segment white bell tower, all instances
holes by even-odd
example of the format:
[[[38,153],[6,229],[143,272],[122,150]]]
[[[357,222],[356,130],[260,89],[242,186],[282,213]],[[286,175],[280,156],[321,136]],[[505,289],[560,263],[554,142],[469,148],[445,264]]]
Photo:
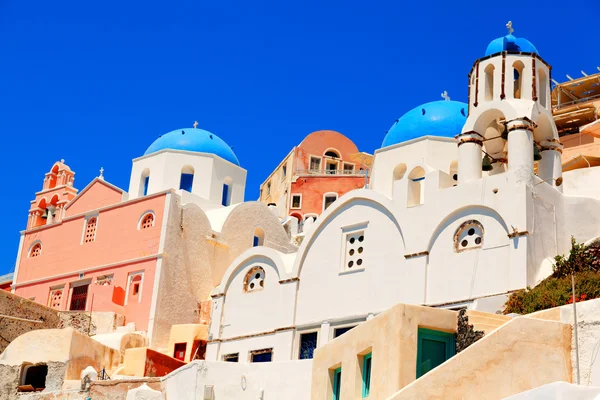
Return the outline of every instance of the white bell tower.
[[[517,176],[523,180],[531,180],[534,174],[534,159],[538,162],[538,176],[552,185],[556,186],[556,181],[562,174],[561,156],[562,146],[558,140],[558,134],[552,117],[550,99],[550,75],[551,67],[537,53],[537,49],[527,40],[513,36],[512,21],[507,26],[508,34],[491,42],[484,57],[476,60],[469,75],[469,115],[459,139],[459,160],[458,171],[459,183],[481,178],[482,174],[482,159],[485,155],[484,167],[491,175],[509,171],[517,171]]]

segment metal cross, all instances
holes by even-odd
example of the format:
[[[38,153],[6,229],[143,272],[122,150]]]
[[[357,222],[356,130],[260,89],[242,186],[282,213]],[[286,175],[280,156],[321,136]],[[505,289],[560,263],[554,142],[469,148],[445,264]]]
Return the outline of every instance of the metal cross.
[[[509,35],[512,35],[514,31],[513,27],[512,26],[512,21],[509,21],[506,25],[507,30],[508,28]]]
[[[104,168],[102,166],[99,171],[100,171],[100,176],[98,177],[103,177]]]
[[[445,101],[449,101],[450,99],[450,98],[447,91],[444,91],[441,95],[441,96]]]
[[[195,121],[193,125],[194,129],[196,129],[198,125],[198,121]]]

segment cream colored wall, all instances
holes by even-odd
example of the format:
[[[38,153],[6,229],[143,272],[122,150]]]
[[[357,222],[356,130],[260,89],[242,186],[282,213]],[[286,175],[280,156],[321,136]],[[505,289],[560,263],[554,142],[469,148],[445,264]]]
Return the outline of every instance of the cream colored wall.
[[[168,351],[167,355],[173,357],[175,345],[177,343],[186,343],[186,352],[184,361],[189,363],[194,355],[191,350],[194,350],[194,342],[202,340],[206,341],[208,337],[208,325],[196,324],[183,324],[181,325],[174,325],[171,327],[171,331],[169,339]]]
[[[564,323],[520,317],[514,319],[404,388],[389,398],[391,400],[403,400],[423,398],[426,392],[426,399],[461,399],[465,400],[500,399],[555,381],[571,382],[571,327]]]
[[[270,203],[276,203],[279,217],[285,217],[289,210],[289,190],[293,174],[294,159],[295,147],[275,169],[267,179],[261,184],[259,201],[266,205]],[[271,183],[270,194],[268,194],[267,187],[267,183]],[[286,168],[286,173],[284,177],[283,170],[284,165]],[[288,193],[285,193],[287,189]]]
[[[332,371],[341,366],[342,370],[341,385],[341,399],[362,398],[362,356],[372,351],[371,389],[369,399],[384,399],[416,379],[418,327],[421,327],[449,332],[457,332],[457,315],[456,311],[400,304],[374,318],[361,324],[323,346],[315,349],[313,361],[311,399],[319,400],[332,397]]]

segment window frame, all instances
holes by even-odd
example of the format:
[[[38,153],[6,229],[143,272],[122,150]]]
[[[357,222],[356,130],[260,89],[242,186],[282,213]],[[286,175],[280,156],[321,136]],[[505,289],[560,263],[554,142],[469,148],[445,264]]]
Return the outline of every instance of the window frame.
[[[342,367],[340,366],[333,370],[332,397],[333,400],[341,400],[341,385],[342,371]]]
[[[221,359],[223,363],[224,362],[235,362],[239,363],[239,352],[235,353],[230,353],[222,355]],[[234,357],[238,359],[235,361],[229,361],[228,359]]]
[[[292,209],[297,210],[302,209],[302,194],[300,193],[293,193],[290,197],[290,209]],[[297,196],[299,197],[299,205],[298,207],[294,207],[294,197]]]
[[[456,334],[442,331],[419,327],[418,326],[417,349],[417,357],[416,380],[427,373],[422,373],[421,365],[422,363],[422,343],[423,339],[445,343],[446,347],[445,361],[456,355]]]
[[[344,161],[342,164],[342,170],[345,175],[346,173],[346,171],[352,171],[353,174],[356,170],[356,164]],[[345,168],[348,166],[352,167],[349,169]],[[351,175],[349,172],[348,175]]]
[[[311,154],[310,156],[309,154],[309,161],[308,170],[311,171],[322,171],[323,157]],[[318,159],[318,161],[319,165],[317,169],[310,168],[312,167],[312,160],[314,159]]]
[[[313,359],[314,357],[314,351],[318,348],[320,328],[314,328],[314,329],[310,329],[302,331],[296,332],[298,333],[297,337],[296,352],[296,356],[298,360],[307,359]],[[312,334],[315,333],[317,334],[315,349],[314,347],[313,352],[313,356],[309,358],[301,358],[300,356],[301,354],[302,336],[308,334]]]
[[[331,340],[338,338],[352,329],[358,326],[358,322],[350,322],[352,323],[341,324],[343,325],[338,325],[334,327],[332,327],[331,332]],[[346,328],[350,328],[345,332],[336,336],[336,331],[340,329],[344,329]]]
[[[367,398],[370,394],[371,381],[372,375],[372,351],[363,356],[362,365],[362,398]],[[368,373],[367,372],[367,363],[370,359]]]
[[[287,176],[287,163],[285,164],[283,164],[281,170],[281,181],[285,181]]]
[[[135,276],[141,276],[139,291],[137,295],[138,297],[138,303],[141,303],[143,293],[144,274],[145,270],[142,270],[138,271],[130,272],[127,277],[127,286],[125,296],[124,306],[128,306],[128,300],[130,292],[131,284]]]
[[[95,243],[96,241],[98,231],[99,227],[99,213],[94,213],[85,216],[81,238],[81,243],[79,244],[84,244]],[[87,242],[85,241],[85,237],[88,225],[90,220],[95,218],[96,219],[95,223],[96,223],[94,234],[94,240]]]
[[[41,240],[38,239],[33,242],[32,243],[29,248],[27,255],[27,258],[36,258],[42,255],[43,247]],[[32,256],[34,248],[37,246],[39,245],[40,249],[39,254],[36,256]]]
[[[154,211],[152,210],[147,210],[143,212],[138,220],[137,228],[138,230],[142,230],[142,225],[145,217],[151,214],[153,217],[152,226],[150,227],[154,227],[156,222],[156,215]]]
[[[326,198],[329,196],[335,196],[335,198],[333,201],[330,205],[332,204],[339,199],[339,194],[335,192],[328,192],[323,194],[322,203],[322,212],[323,212],[327,209],[326,206]]]
[[[364,257],[362,258],[363,262],[359,265],[353,268],[347,267],[349,261],[348,257],[349,249],[349,236],[359,235],[360,234],[366,238],[367,229],[370,222],[367,221],[343,227],[342,226],[342,231],[340,249],[340,258],[339,275],[349,274],[364,271],[366,268],[366,263]],[[363,244],[363,250],[367,250],[366,249]]]
[[[273,362],[274,360],[274,354],[273,347],[269,348],[265,348],[256,350],[249,351],[249,362],[252,363],[258,363]],[[270,352],[271,358],[269,361],[254,361],[254,356],[265,354],[266,354]]]

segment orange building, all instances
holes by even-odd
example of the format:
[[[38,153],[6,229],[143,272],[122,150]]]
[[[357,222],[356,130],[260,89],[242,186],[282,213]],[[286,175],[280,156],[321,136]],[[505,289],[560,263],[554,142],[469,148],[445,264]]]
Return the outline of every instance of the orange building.
[[[552,93],[552,104],[553,114],[563,147],[562,162],[564,172],[588,167],[600,166],[600,72],[592,75],[587,75],[561,83],[557,83]]]
[[[263,183],[260,188],[260,201],[277,209],[277,213],[280,218],[291,216],[297,219],[301,227],[303,222],[309,218],[314,219],[338,198],[351,190],[368,186],[369,172],[372,162],[372,155],[360,152],[355,144],[348,138],[339,132],[328,130],[321,130],[309,134],[299,145],[294,147]]]

